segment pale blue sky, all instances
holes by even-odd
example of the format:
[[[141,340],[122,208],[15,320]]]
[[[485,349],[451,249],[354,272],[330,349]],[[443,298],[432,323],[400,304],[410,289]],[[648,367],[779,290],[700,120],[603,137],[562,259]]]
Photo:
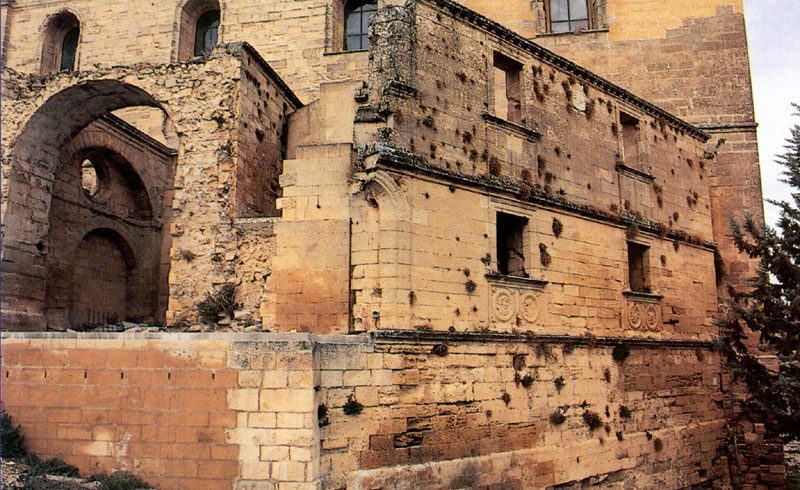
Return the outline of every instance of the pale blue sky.
[[[800,124],[800,117],[793,116],[792,102],[800,104],[800,0],[744,0],[756,116],[756,120],[759,124],[758,134],[763,193],[765,199],[789,200],[790,187],[780,182],[783,167],[774,163],[775,155],[784,153],[785,139],[789,137],[789,128],[795,124]],[[766,221],[770,224],[777,222],[778,214],[775,207],[765,203]]]

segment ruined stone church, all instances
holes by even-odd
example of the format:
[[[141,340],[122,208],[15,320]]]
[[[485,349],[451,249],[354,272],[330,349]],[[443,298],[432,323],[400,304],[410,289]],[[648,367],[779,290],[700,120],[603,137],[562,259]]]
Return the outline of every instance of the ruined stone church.
[[[756,134],[742,0],[174,0],[2,0],[2,402],[39,456],[62,458],[86,472],[127,470],[162,489],[281,490],[413,488],[725,488],[733,484],[780,484],[779,470],[750,465],[746,449],[763,441],[763,426],[732,423],[736,410],[728,376],[712,346],[723,285],[742,282],[754,270],[728,239],[728,217],[746,212],[763,220]],[[149,326],[126,332],[108,331],[132,323]]]

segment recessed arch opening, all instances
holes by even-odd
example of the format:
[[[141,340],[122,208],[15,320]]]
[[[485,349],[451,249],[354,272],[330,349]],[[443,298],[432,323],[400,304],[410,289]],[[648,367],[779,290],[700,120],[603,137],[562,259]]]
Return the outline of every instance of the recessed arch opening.
[[[135,301],[127,303],[125,317],[150,322],[163,322],[166,306],[160,304],[160,297],[168,297],[168,269],[159,258],[168,253],[171,242],[168,234],[171,203],[165,196],[174,176],[174,154],[162,147],[167,157],[156,165],[156,172],[142,171],[143,162],[136,163],[137,145],[130,145],[131,138],[140,138],[146,148],[157,148],[142,133],[127,125],[109,122],[110,113],[128,107],[147,107],[161,112],[169,119],[169,112],[153,97],[141,88],[115,80],[95,80],[75,85],[53,95],[30,117],[7,155],[11,163],[7,206],[4,213],[3,270],[2,322],[8,330],[39,330],[47,326],[72,327],[74,302],[70,299],[71,255],[90,228],[112,229],[125,234],[127,246],[139,260],[133,276],[126,276],[126,297],[136,297]],[[132,205],[123,212],[103,200],[103,179],[113,175],[128,191]],[[74,142],[88,133],[102,144],[75,148]],[[88,159],[94,172],[87,168],[84,181],[84,163]],[[91,183],[91,173],[96,175],[95,185]],[[117,136],[124,133],[127,139]]]
[[[178,38],[175,59],[179,61],[185,61],[197,56],[208,56],[215,46],[222,41],[222,8],[218,0],[189,0],[180,9],[178,16]]]
[[[62,11],[49,19],[44,28],[43,45],[41,61],[41,71],[43,75],[59,71],[71,71],[77,68],[78,51],[81,33],[80,22],[76,15],[68,11]]]

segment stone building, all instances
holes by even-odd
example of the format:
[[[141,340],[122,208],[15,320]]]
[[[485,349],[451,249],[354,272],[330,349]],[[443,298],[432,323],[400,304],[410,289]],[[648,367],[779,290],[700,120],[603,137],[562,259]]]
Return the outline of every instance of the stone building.
[[[725,238],[729,213],[762,214],[752,102],[741,0],[606,2],[602,0],[467,1],[195,0],[176,2],[11,0],[2,2],[3,295],[4,338],[4,406],[20,423],[37,454],[62,457],[85,470],[128,469],[164,488],[539,488],[588,484],[640,488],[724,487],[732,481],[780,483],[778,467],[748,471],[730,444],[728,381],[711,346],[725,261],[729,278],[737,282],[750,271]],[[215,333],[74,333],[123,320],[185,328],[226,327]],[[760,427],[751,427],[749,443],[760,441]]]

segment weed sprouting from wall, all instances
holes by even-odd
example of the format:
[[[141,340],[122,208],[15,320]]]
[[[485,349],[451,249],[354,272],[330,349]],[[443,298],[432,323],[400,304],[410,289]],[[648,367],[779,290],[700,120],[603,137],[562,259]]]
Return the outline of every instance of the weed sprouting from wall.
[[[526,374],[520,381],[523,387],[528,388],[534,383],[534,379],[532,375],[530,374]]]
[[[211,324],[215,324],[220,320],[222,315],[226,315],[233,318],[234,311],[242,306],[235,302],[235,285],[231,283],[225,283],[215,294],[207,294],[206,298],[197,305],[197,311],[202,321]]]
[[[603,423],[600,416],[596,413],[590,410],[585,410],[582,416],[584,421],[591,431],[598,429],[603,426]]]
[[[561,425],[562,424],[566,421],[566,416],[559,410],[556,411],[550,415],[549,420],[552,425],[557,426]]]
[[[616,436],[619,441],[623,441],[624,439],[624,437],[622,431],[617,431],[616,434]]]
[[[446,357],[448,354],[449,350],[447,345],[445,344],[436,344],[438,345],[434,345],[432,349],[432,353],[439,357]]]
[[[545,267],[549,266],[552,261],[552,258],[548,252],[547,247],[544,243],[539,243],[540,256],[540,260],[541,264]]]
[[[472,280],[468,280],[465,284],[465,288],[468,293],[471,294],[475,291],[477,286],[475,282]]]
[[[507,405],[509,404],[511,400],[511,396],[506,392],[505,391],[501,397],[501,400]]]
[[[554,384],[556,388],[556,390],[560,393],[566,384],[566,382],[563,376],[559,376],[558,378],[554,379]]]
[[[558,239],[563,231],[563,225],[561,221],[557,218],[553,218],[552,227],[553,232],[555,237]]]
[[[659,438],[655,438],[653,441],[655,452],[660,452],[663,448],[664,445],[662,440]]]
[[[317,412],[317,416],[318,424],[320,428],[324,427],[330,424],[330,421],[328,415],[328,407],[324,404],[319,404]]]
[[[631,417],[632,413],[630,409],[626,406],[622,405],[624,406],[620,406],[620,411],[619,409],[620,417],[626,419],[632,418]]]
[[[347,401],[343,407],[343,410],[346,415],[353,416],[359,415],[362,411],[364,407],[361,403],[356,400],[354,394],[349,394]]]
[[[617,362],[621,363],[625,361],[629,357],[630,353],[630,349],[628,345],[624,343],[622,343],[615,346],[612,352],[612,358]]]
[[[609,383],[611,382],[611,373],[609,368],[604,368],[603,375],[606,382]]]

